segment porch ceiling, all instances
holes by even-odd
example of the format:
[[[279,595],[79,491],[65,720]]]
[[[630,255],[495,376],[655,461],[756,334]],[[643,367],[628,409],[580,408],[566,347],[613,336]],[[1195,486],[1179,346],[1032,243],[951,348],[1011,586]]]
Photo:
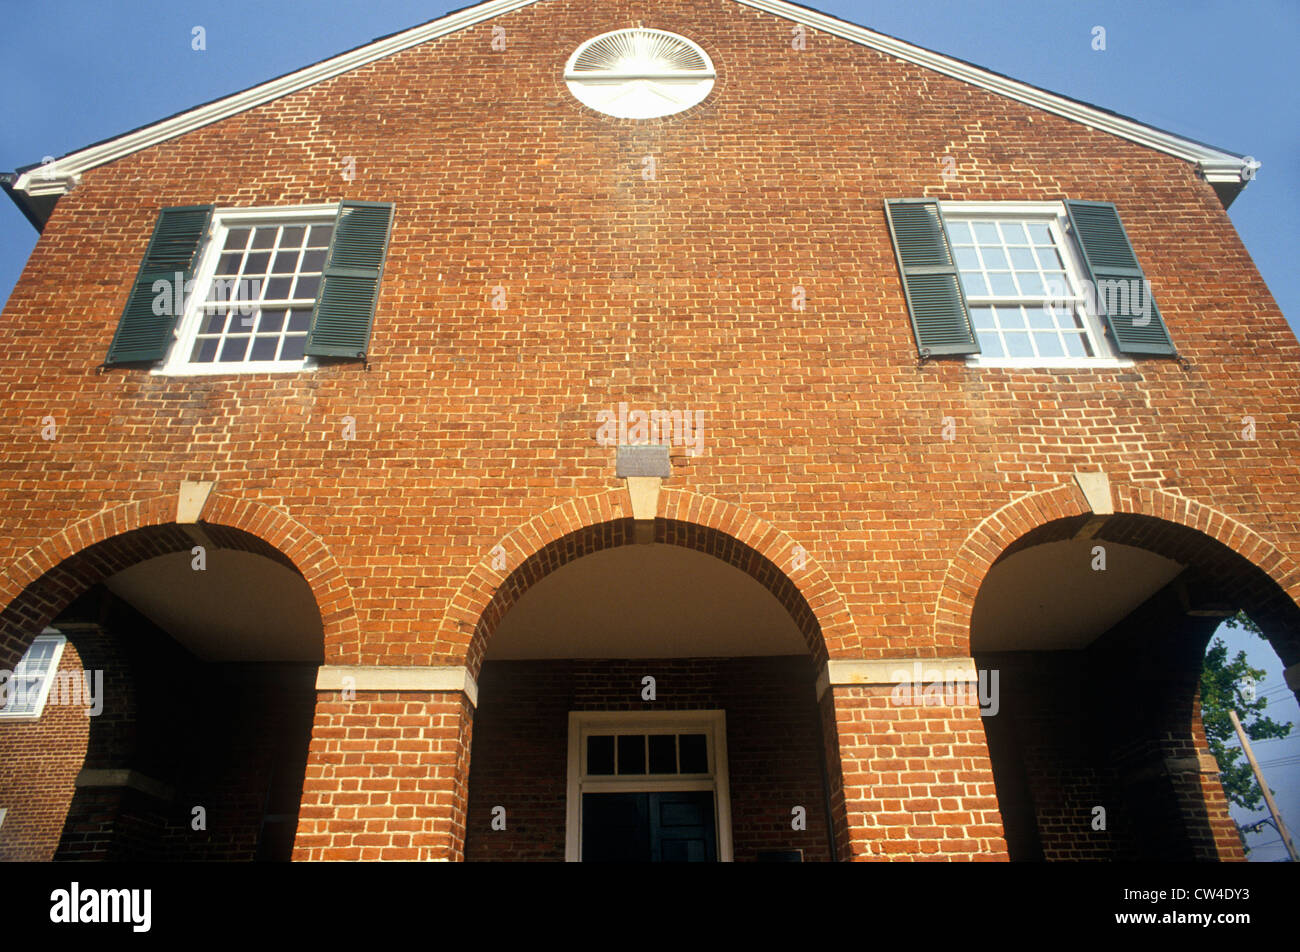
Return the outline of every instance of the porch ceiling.
[[[532,586],[508,612],[488,645],[488,659],[715,657],[808,654],[804,638],[778,600],[751,576],[711,556],[678,546],[657,544],[624,546],[595,552],[566,565]]]
[[[986,577],[976,601],[972,619],[971,643],[974,651],[1076,650],[1089,645],[1171,581],[1185,566],[1137,547],[1085,538],[1041,544],[1019,551],[995,564]],[[1104,544],[1106,569],[1093,570],[1093,547]]]
[[[109,578],[104,585],[168,633],[194,655],[207,662],[323,662],[323,631],[320,616],[309,585],[301,576],[280,564],[255,554],[227,549],[209,548],[205,571],[193,570],[189,552],[175,553],[144,561]]]

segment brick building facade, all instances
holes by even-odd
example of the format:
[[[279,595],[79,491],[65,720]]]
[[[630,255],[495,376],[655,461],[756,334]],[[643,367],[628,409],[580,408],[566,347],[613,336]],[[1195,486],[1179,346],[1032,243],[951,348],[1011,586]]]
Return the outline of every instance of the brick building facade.
[[[399,859],[1242,859],[1199,721],[1196,674],[1216,620],[1239,607],[1260,623],[1293,678],[1300,662],[1300,348],[1232,226],[1225,207],[1254,173],[1252,162],[778,0],[493,0],[6,179],[6,189],[42,233],[0,320],[0,669],[12,669],[44,630],[66,638],[59,670],[103,672],[103,711],[93,717],[57,699],[36,720],[0,717],[0,858]],[[251,317],[208,291],[254,275]],[[1133,308],[1087,291],[1132,280]]]

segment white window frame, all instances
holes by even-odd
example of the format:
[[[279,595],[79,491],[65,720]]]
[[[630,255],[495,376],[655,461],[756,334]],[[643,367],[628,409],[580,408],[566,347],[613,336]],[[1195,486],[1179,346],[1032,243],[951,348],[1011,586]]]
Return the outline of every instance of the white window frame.
[[[968,355],[965,365],[973,367],[1025,369],[1029,370],[1070,368],[1087,369],[1125,368],[1134,366],[1134,361],[1119,354],[1107,330],[1104,318],[1091,307],[1080,283],[1087,279],[1088,271],[1077,244],[1070,233],[1067,209],[1062,202],[945,202],[939,204],[945,222],[995,218],[1017,221],[1039,220],[1048,224],[1065,267],[1071,301],[1082,315],[1086,335],[1095,355],[1091,357],[989,357],[982,354]],[[968,308],[1015,303],[1014,299],[996,295],[967,297]]]
[[[268,373],[299,373],[316,369],[320,363],[309,355],[295,361],[280,361],[191,363],[190,358],[203,316],[203,304],[212,285],[228,232],[231,228],[273,224],[294,224],[300,219],[336,218],[341,205],[336,203],[286,207],[274,206],[217,208],[213,211],[203,252],[194,276],[194,292],[186,299],[184,313],[176,325],[173,342],[167,357],[151,374],[167,376],[208,376]],[[322,220],[311,224],[324,224]]]
[[[566,806],[566,862],[580,862],[582,853],[581,828],[582,798],[585,793],[682,791],[713,791],[718,862],[732,862],[733,856],[725,714],[723,710],[686,710],[661,712],[624,711],[620,712],[585,711],[569,713],[567,802]],[[590,734],[665,733],[704,733],[709,754],[710,774],[676,777],[659,775],[589,776],[585,775],[586,739]]]
[[[57,675],[66,643],[66,637],[53,628],[46,628],[33,642],[11,674],[7,688],[11,691],[16,678],[24,666],[27,657],[33,647],[42,642],[53,642],[55,646],[46,675],[38,686],[35,706],[32,711],[10,712],[7,707],[0,710],[0,722],[13,722],[36,721],[41,717],[52,686],[57,679]]]

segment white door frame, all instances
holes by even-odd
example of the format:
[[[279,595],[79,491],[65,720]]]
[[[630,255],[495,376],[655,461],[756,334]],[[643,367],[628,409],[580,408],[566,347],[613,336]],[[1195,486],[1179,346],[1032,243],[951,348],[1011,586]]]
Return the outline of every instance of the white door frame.
[[[578,862],[582,856],[581,830],[582,798],[585,793],[612,792],[645,792],[707,790],[714,793],[717,856],[720,862],[732,862],[733,858],[725,715],[723,710],[685,710],[653,712],[631,711],[574,711],[569,715],[567,802],[566,807],[566,862]],[[641,775],[585,777],[586,738],[589,734],[642,732],[705,733],[707,740],[710,774],[676,778]]]

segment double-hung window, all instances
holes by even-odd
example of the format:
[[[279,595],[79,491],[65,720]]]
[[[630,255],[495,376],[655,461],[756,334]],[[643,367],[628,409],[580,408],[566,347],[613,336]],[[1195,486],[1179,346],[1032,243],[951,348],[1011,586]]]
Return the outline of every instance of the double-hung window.
[[[1133,356],[1177,355],[1114,205],[1097,202],[941,202],[936,199],[887,200],[886,211],[919,352],[924,357],[965,355],[970,365],[1036,368],[1126,366]]]
[[[1068,220],[1060,203],[976,206],[972,204],[943,205],[945,225],[980,350],[977,360],[981,365],[1031,365],[1043,367],[1113,363],[1118,355],[1106,336],[1104,326],[1086,300],[1082,263],[1068,235]]]
[[[152,364],[156,373],[185,375],[297,371],[313,367],[313,358],[366,358],[392,223],[392,204],[345,201],[336,204],[279,208],[168,207],[161,210],[109,350],[106,364]]]
[[[0,719],[36,720],[40,717],[55,679],[66,641],[63,635],[52,629],[47,629],[33,642],[0,689]]]
[[[210,372],[303,370],[307,365],[306,341],[332,235],[336,209],[331,206],[321,210],[295,209],[282,213],[219,213],[213,216],[211,246],[195,281],[195,293],[178,324],[177,342],[160,372],[197,374]]]

